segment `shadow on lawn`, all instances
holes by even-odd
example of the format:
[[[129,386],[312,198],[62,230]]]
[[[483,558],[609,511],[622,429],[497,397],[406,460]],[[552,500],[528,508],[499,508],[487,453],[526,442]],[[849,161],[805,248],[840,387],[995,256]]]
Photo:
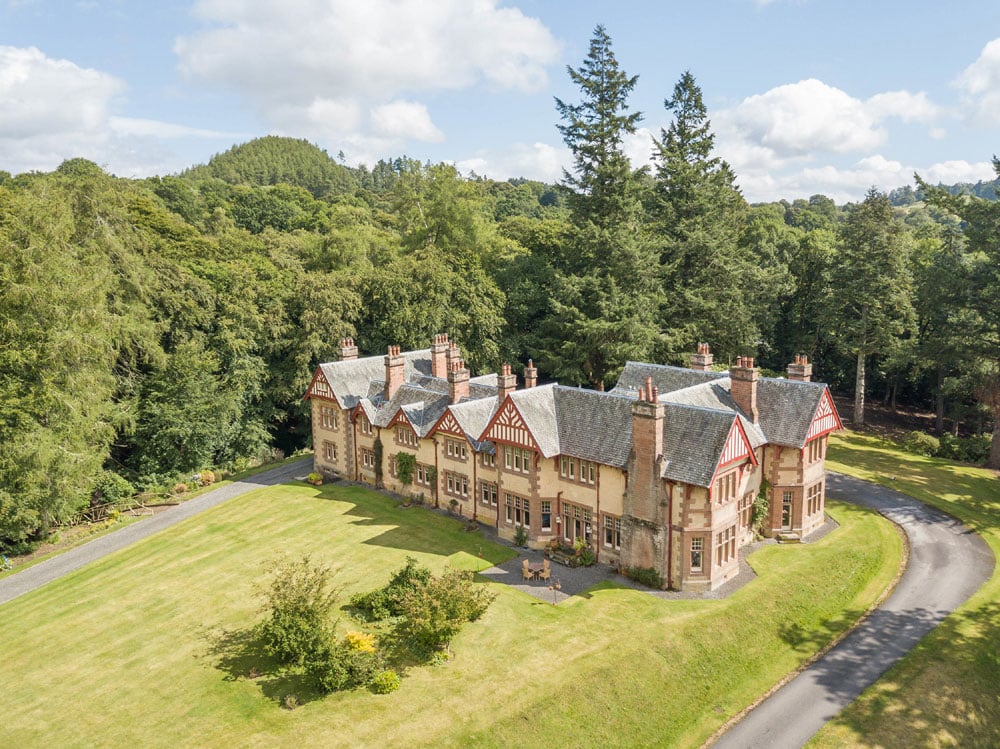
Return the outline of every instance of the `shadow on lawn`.
[[[971,610],[957,613],[944,620],[932,635],[921,641],[909,658],[882,677],[876,688],[864,698],[856,701],[835,719],[834,723],[850,728],[873,745],[898,745],[902,737],[909,746],[955,745],[960,746],[1000,746],[1000,700],[997,696],[997,675],[1000,671],[1000,603],[990,602]],[[906,637],[907,621],[914,612],[907,612],[892,624],[900,636]],[[915,612],[930,624],[936,619],[933,611]],[[832,669],[821,675],[828,683],[836,677]],[[863,654],[858,654],[855,665],[863,668]]]
[[[304,704],[323,697],[310,683],[303,673],[294,671],[265,655],[263,643],[256,628],[217,631],[210,634],[208,656],[214,661],[213,665],[224,674],[224,681],[238,681],[242,679],[252,681],[260,688],[263,695],[278,704],[288,706],[290,697],[296,704]]]

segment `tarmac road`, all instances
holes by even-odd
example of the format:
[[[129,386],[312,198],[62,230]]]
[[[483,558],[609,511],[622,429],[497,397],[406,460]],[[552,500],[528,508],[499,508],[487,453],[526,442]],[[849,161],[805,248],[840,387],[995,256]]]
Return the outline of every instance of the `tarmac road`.
[[[238,496],[262,487],[282,483],[297,475],[304,475],[311,470],[312,458],[306,458],[246,478],[204,493],[167,510],[59,554],[13,575],[0,579],[0,604],[16,598],[104,556],[148,537],[196,514]]]
[[[877,610],[836,646],[739,721],[713,745],[717,749],[731,748],[748,749],[754,748],[781,749],[803,746],[821,727],[858,696],[991,577],[994,567],[993,553],[979,535],[951,517],[912,498],[886,488],[832,472],[827,477],[827,496],[872,508],[899,524],[907,535],[911,549],[908,565],[895,590]]]

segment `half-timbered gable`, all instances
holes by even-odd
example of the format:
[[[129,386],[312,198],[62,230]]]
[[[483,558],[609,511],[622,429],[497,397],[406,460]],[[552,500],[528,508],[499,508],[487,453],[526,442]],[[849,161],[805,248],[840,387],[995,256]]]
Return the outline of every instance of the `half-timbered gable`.
[[[828,389],[824,389],[823,395],[807,432],[806,438],[807,442],[835,431],[842,429],[842,425]]]
[[[527,448],[534,450],[540,450],[539,444],[521,413],[513,398],[509,398],[500,408],[490,421],[483,434],[483,438],[497,443]]]

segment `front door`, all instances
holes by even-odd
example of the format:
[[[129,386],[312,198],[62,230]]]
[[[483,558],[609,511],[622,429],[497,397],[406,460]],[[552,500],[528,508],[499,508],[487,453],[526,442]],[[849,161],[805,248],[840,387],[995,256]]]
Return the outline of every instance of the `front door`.
[[[781,526],[782,530],[791,530],[792,524],[792,492],[784,492],[783,495],[782,507]]]

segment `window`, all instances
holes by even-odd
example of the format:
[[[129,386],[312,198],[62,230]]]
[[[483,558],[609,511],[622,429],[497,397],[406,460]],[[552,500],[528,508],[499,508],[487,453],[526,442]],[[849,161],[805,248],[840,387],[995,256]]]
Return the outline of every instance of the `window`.
[[[810,487],[807,491],[807,506],[809,515],[817,514],[821,511],[822,503],[822,497],[823,483],[819,482]]]
[[[587,484],[594,484],[596,475],[596,464],[591,462],[577,459],[572,456],[560,456],[559,467],[560,476],[565,479],[572,480]]]
[[[736,526],[732,525],[721,532],[716,537],[716,566],[722,566],[736,557]]]
[[[789,491],[784,491],[782,497],[782,510],[781,521],[782,529],[791,529],[793,496],[793,492]]]
[[[418,440],[416,435],[412,429],[405,425],[397,425],[395,435],[395,440],[397,444],[415,447],[418,445]]]
[[[481,456],[481,464],[485,467],[496,467],[496,453],[487,453],[483,452]]]
[[[337,430],[339,425],[339,414],[337,409],[326,406],[320,406],[320,419],[322,428],[328,430]]]
[[[702,559],[704,538],[691,538],[690,553],[690,568],[691,572],[701,572],[703,563]]]
[[[445,472],[445,490],[447,494],[458,497],[464,498],[468,498],[468,479],[465,475],[449,472]]]
[[[735,498],[736,494],[738,479],[738,475],[736,471],[732,471],[718,478],[715,485],[716,495],[716,501],[721,504],[730,501]]]
[[[369,469],[374,469],[375,465],[375,456],[374,451],[366,448],[361,448],[361,462],[363,467]]]
[[[509,493],[505,493],[505,501],[507,522],[512,523],[516,526],[530,527],[530,500]]]
[[[751,523],[754,497],[752,493],[747,493],[739,500],[738,511],[740,519],[740,525],[744,528],[749,528]]]
[[[431,485],[431,467],[426,465],[417,463],[414,468],[414,482],[419,485],[430,487]]]
[[[570,479],[575,479],[576,475],[576,460],[572,457],[563,455],[560,459],[560,476]]]
[[[497,484],[489,482],[480,482],[480,492],[481,504],[496,507],[497,503],[498,491]]]
[[[516,447],[505,446],[505,468],[516,472],[528,474],[530,471],[532,451]]]
[[[551,517],[552,519],[551,505],[551,501],[541,501],[541,531],[551,531]]]
[[[581,483],[594,484],[595,482],[596,470],[596,464],[588,461],[580,461],[579,472],[579,480]]]
[[[372,434],[372,426],[366,415],[363,412],[359,417],[360,429],[363,434]]]
[[[807,463],[813,463],[822,459],[822,438],[814,440],[807,445]]]
[[[323,443],[323,451],[324,459],[328,462],[337,462],[337,451],[336,446],[333,442],[325,441]]]
[[[445,448],[447,456],[454,459],[464,461],[467,457],[467,446],[466,442],[452,439],[445,439]]]
[[[604,545],[608,548],[620,549],[621,545],[621,530],[622,526],[621,519],[608,515],[604,515],[605,535]]]

